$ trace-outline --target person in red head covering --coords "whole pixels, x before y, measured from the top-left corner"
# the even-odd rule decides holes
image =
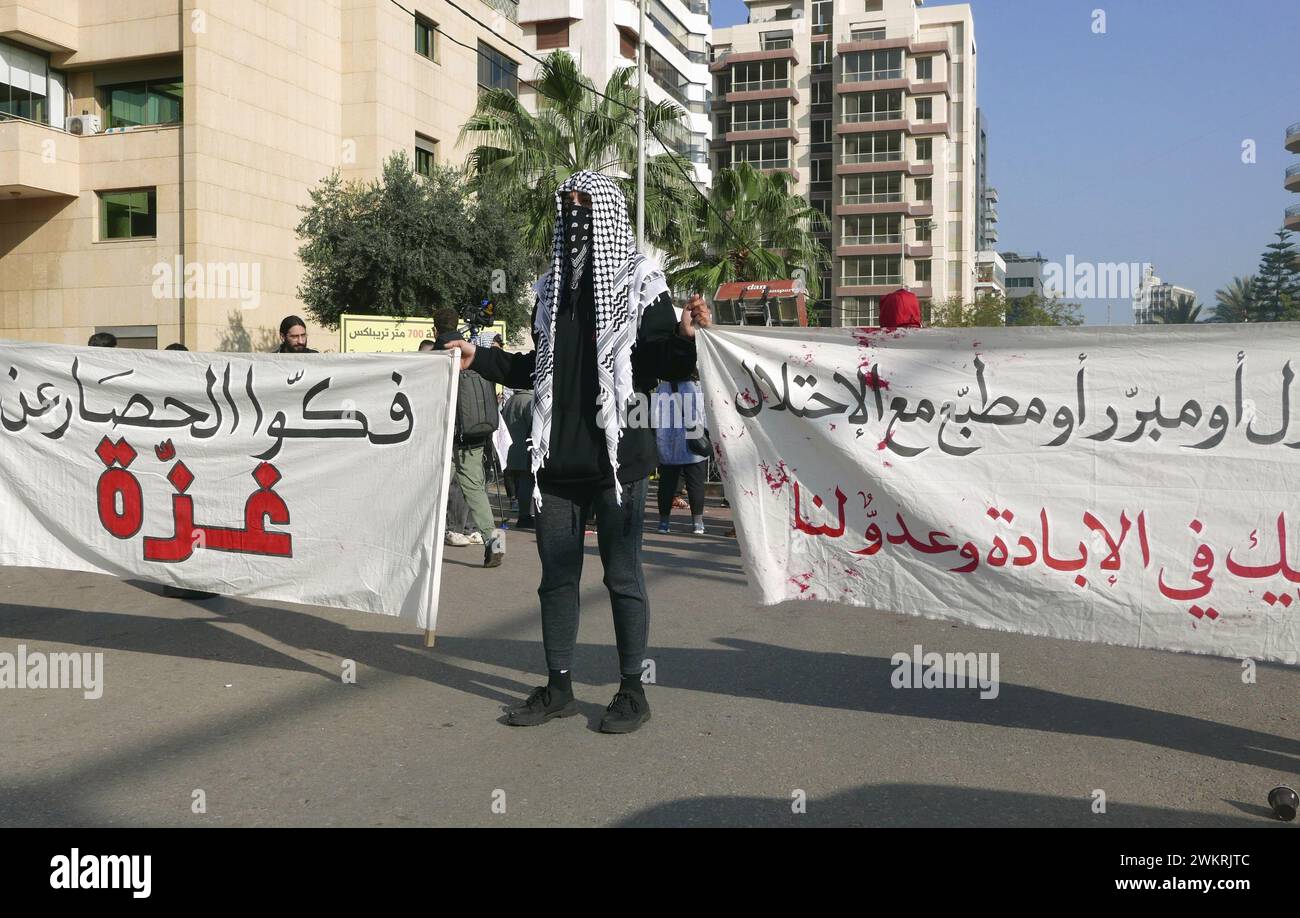
[[[880,326],[886,328],[920,328],[922,325],[919,301],[915,294],[906,289],[900,289],[883,297],[880,303]]]

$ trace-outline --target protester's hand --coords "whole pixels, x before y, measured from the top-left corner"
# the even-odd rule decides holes
[[[695,294],[689,300],[683,309],[679,332],[683,337],[694,338],[696,328],[705,328],[712,325],[712,316],[710,308],[707,303],[701,295]]]
[[[460,370],[469,370],[472,363],[477,349],[475,344],[465,340],[457,340],[448,346],[460,348]]]

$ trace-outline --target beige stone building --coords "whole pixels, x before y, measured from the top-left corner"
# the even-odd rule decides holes
[[[749,22],[713,32],[713,132],[711,148],[714,172],[745,160],[759,170],[790,172],[797,192],[830,219],[830,232],[824,239],[833,261],[822,279],[823,299],[815,306],[824,325],[873,325],[879,321],[879,298],[906,284],[926,306],[957,296],[970,303],[976,282],[978,169],[975,31],[970,4],[923,5],[921,0],[746,0]]]
[[[96,331],[115,332],[123,346],[162,347],[177,340],[197,350],[271,350],[281,317],[305,311],[295,293],[301,274],[295,230],[311,187],[335,168],[351,179],[374,179],[388,154],[405,149],[420,169],[431,160],[461,162],[469,151],[456,143],[461,126],[473,110],[480,85],[515,85],[519,56],[501,37],[522,43],[513,0],[459,0],[487,29],[437,0],[247,0],[0,0],[0,338],[82,344]],[[335,351],[337,335],[309,326],[310,346]]]

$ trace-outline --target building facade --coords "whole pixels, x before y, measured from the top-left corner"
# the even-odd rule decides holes
[[[302,273],[295,230],[312,187],[337,168],[345,179],[374,179],[391,152],[406,151],[420,169],[435,161],[461,162],[469,150],[456,142],[482,85],[517,87],[519,56],[502,37],[523,44],[512,0],[458,0],[491,28],[483,28],[440,0],[405,0],[414,17],[389,0],[225,0],[216,4],[181,0],[0,0],[0,338],[82,344],[96,331],[113,331],[126,346],[159,347],[178,341],[199,350],[267,350],[278,344],[277,327],[283,315],[304,312],[296,291]],[[309,344],[321,350],[336,349],[336,334],[309,325]]]
[[[1010,299],[1018,299],[1031,295],[1042,297],[1047,296],[1044,274],[1048,260],[1040,254],[1028,256],[1008,251],[999,254],[1005,266],[1006,286],[1006,296]]]
[[[1142,280],[1133,301],[1134,320],[1135,324],[1155,324],[1159,322],[1167,310],[1184,297],[1195,299],[1195,291],[1172,284],[1163,282],[1155,272],[1154,266],[1147,264],[1144,269]]]
[[[749,22],[713,32],[713,166],[715,170],[744,161],[761,170],[790,172],[798,193],[829,218],[831,228],[823,240],[832,256],[822,278],[823,300],[814,306],[823,325],[877,325],[880,297],[906,284],[926,305],[956,296],[969,303],[974,295],[976,240],[976,51],[972,13],[966,3],[924,7],[918,0],[747,0]]]
[[[989,150],[987,122],[983,110],[979,108],[977,112],[976,201],[977,250],[982,253],[987,252],[994,254],[999,238],[998,228],[999,216],[997,207],[999,199],[997,189],[988,183],[988,168]]]
[[[707,147],[711,128],[708,115],[710,82],[708,63],[711,32],[709,0],[647,0],[646,56],[647,96],[651,101],[675,103],[687,112],[686,129],[663,137],[664,145],[690,159],[697,185],[705,188],[712,183]],[[519,22],[525,34],[525,46],[541,57],[561,48],[574,56],[581,70],[600,91],[617,68],[636,67],[640,19],[638,3],[627,0],[519,0]],[[532,82],[540,65],[525,58],[521,99],[534,112],[538,107],[537,93],[526,84]],[[650,139],[649,151],[652,155],[664,147]]]

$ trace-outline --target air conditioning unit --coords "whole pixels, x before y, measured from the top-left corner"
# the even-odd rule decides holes
[[[93,135],[101,132],[101,120],[98,115],[82,114],[65,118],[65,129],[70,133],[76,135]]]

